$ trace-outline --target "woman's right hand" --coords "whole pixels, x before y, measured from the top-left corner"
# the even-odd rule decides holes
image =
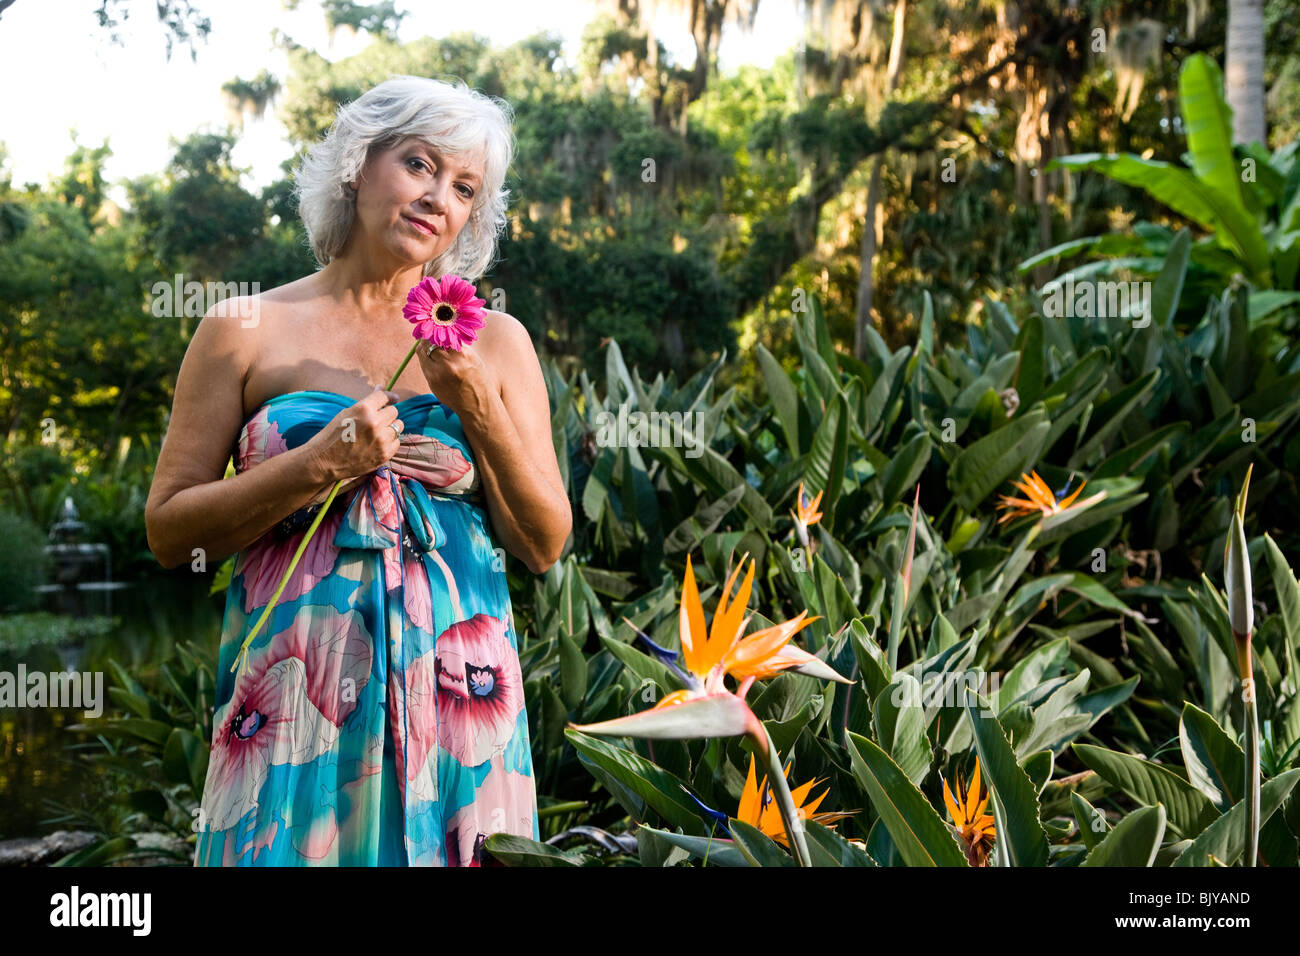
[[[398,400],[395,392],[376,388],[374,392],[341,412],[309,441],[323,476],[331,484],[340,480],[367,475],[387,463],[400,447],[400,430],[403,426],[394,403]]]

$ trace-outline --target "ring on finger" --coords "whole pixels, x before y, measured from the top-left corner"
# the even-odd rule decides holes
[[[394,422],[390,422],[389,425],[394,430],[397,435],[401,436],[401,428]]]

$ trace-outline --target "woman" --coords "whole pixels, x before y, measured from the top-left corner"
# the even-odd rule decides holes
[[[213,310],[200,323],[184,357],[146,511],[149,546],[165,568],[237,555],[223,619],[210,761],[198,820],[195,865],[480,865],[489,833],[539,836],[522,678],[500,543],[538,574],[558,560],[571,528],[571,513],[552,445],[547,391],[530,337],[514,317],[488,310],[477,340],[459,352],[420,347],[390,392],[383,388],[412,345],[412,327],[401,311],[408,292],[423,276],[479,278],[493,259],[509,192],[501,187],[515,147],[509,105],[458,85],[405,76],[387,80],[344,108],[296,172],[299,210],[320,270],[281,287]],[[331,486],[346,478],[236,675],[231,672],[237,651],[265,608]],[[236,475],[222,480],[233,449]]]

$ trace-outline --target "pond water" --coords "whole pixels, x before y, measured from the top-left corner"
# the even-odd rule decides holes
[[[106,715],[116,712],[107,692],[112,683],[108,660],[112,657],[137,679],[154,674],[162,663],[173,659],[176,644],[189,642],[216,658],[225,594],[208,595],[213,575],[181,571],[133,582],[123,589],[84,596],[87,608],[109,609],[120,623],[97,635],[54,644],[40,644],[17,650],[0,642],[0,671],[16,676],[21,663],[27,673],[69,671],[104,673],[100,705]],[[62,812],[49,801],[76,808],[103,797],[103,787],[86,778],[86,770],[65,747],[88,742],[98,747],[93,736],[65,730],[69,725],[87,722],[84,707],[0,707],[0,839],[43,835],[58,829],[78,829],[76,822],[53,822]],[[67,609],[69,596],[47,595],[47,610]]]

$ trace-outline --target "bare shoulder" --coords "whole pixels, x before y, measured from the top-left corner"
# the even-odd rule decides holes
[[[482,331],[484,347],[488,357],[504,360],[517,360],[535,353],[531,337],[524,325],[508,313],[484,309],[485,317],[485,325]]]
[[[485,319],[484,337],[494,344],[527,341],[532,342],[525,326],[517,319],[508,313],[484,309]]]

